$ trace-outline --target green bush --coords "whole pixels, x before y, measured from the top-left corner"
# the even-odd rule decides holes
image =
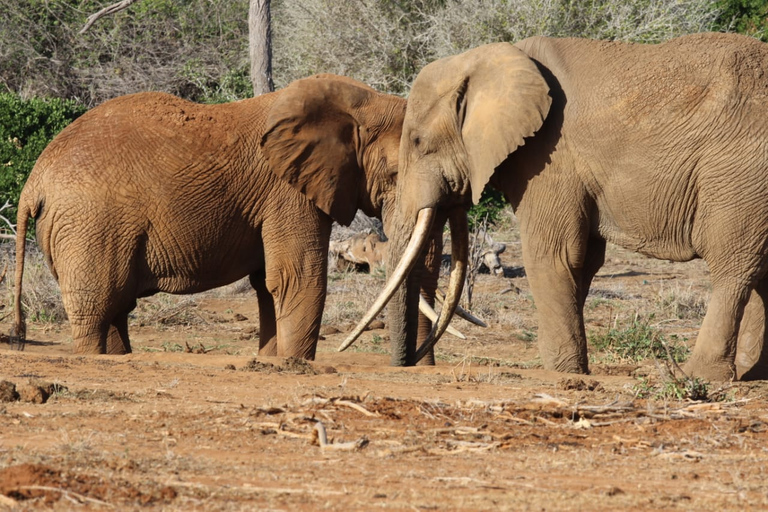
[[[716,28],[720,30],[731,30],[758,38],[763,41],[768,41],[768,0],[720,0],[717,5],[721,10],[717,23]]]
[[[653,315],[645,320],[635,318],[629,326],[611,328],[608,332],[591,335],[589,341],[591,346],[600,353],[604,360],[608,362],[633,363],[652,358],[666,360],[668,355],[664,345],[669,347],[671,355],[675,362],[682,362],[686,360],[689,354],[689,350],[682,340],[673,335],[669,341],[656,327],[650,325]]]
[[[468,211],[468,217],[469,227],[473,230],[487,220],[489,226],[495,225],[499,219],[503,209],[507,204],[501,192],[489,186],[485,188],[479,202]]]
[[[7,93],[0,93],[0,205],[10,202],[13,206],[4,212],[11,222],[16,223],[16,207],[23,186],[39,155],[56,134],[71,122],[85,112],[86,108],[74,101],[57,99],[38,99],[24,100],[15,94]]]

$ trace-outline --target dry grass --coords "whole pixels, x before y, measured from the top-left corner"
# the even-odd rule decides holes
[[[27,245],[22,298],[22,304],[25,309],[28,321],[43,324],[54,324],[64,322],[67,317],[62,303],[60,290],[56,281],[48,268],[43,255],[32,242]],[[8,264],[8,271],[5,279],[0,285],[0,294],[4,299],[6,306],[5,312],[10,315],[13,311],[13,305],[15,273],[15,243],[7,242],[0,245],[0,265]]]
[[[680,319],[701,321],[706,313],[706,308],[709,301],[710,291],[702,288],[701,286],[695,287],[693,282],[683,286],[677,281],[662,281],[659,288],[657,300],[657,308],[662,311],[667,313],[670,317]]]
[[[328,282],[328,295],[322,321],[323,325],[332,325],[338,327],[356,323],[366,312],[377,296],[385,281],[385,274],[383,268],[377,268],[371,273],[362,273],[351,271],[340,271],[333,269],[329,271]]]

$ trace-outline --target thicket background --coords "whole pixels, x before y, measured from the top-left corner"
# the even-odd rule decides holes
[[[78,34],[88,16],[114,0],[0,0],[0,205],[15,200],[37,156],[51,137],[85,110],[117,95],[150,90],[166,91],[194,101],[207,102],[232,101],[250,96],[247,30],[248,0],[145,0],[120,13],[101,20],[82,36]],[[519,40],[532,35],[573,36],[648,42],[658,42],[687,33],[712,30],[740,31],[765,40],[768,36],[768,0],[272,0],[274,77],[277,88],[299,78],[322,71],[351,76],[383,91],[404,96],[420,67],[433,60],[487,42]]]

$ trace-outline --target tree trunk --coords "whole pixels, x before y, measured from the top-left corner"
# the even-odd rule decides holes
[[[271,31],[270,0],[250,0],[248,21],[249,31],[249,51],[251,67],[251,79],[254,91],[254,97],[274,90],[271,60],[272,55],[271,44]]]

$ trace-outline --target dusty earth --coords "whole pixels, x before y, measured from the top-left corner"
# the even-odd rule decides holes
[[[592,376],[563,375],[542,370],[537,356],[534,308],[520,264],[519,245],[513,230],[495,238],[509,243],[503,258],[507,277],[478,276],[471,308],[493,324],[487,330],[456,321],[469,340],[444,339],[439,342],[437,367],[389,368],[385,328],[367,332],[352,351],[335,353],[349,325],[363,310],[383,281],[380,269],[369,275],[332,273],[324,330],[317,360],[312,364],[255,357],[258,321],[255,297],[248,291],[211,292],[193,297],[159,296],[142,301],[130,326],[135,352],[127,356],[74,357],[67,323],[32,322],[25,352],[11,351],[6,339],[0,346],[0,413],[0,509],[117,510],[370,510],[758,510],[768,508],[768,406],[766,382],[705,383],[707,399],[692,400],[661,371],[667,364],[623,355],[616,349],[591,347]],[[683,348],[693,343],[709,291],[705,264],[660,262],[611,247],[607,264],[596,279],[586,309],[590,339],[641,325]],[[8,333],[8,317],[0,327]]]

